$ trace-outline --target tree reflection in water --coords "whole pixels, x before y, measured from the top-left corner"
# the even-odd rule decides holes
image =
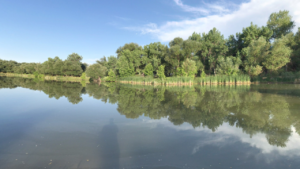
[[[292,105],[286,96],[269,92],[261,92],[259,86],[228,86],[212,86],[176,87],[131,85],[127,85],[115,83],[102,83],[100,86],[94,83],[86,84],[84,88],[80,83],[74,83],[47,81],[36,81],[32,79],[16,78],[7,78],[1,77],[0,84],[0,88],[14,88],[19,86],[25,88],[42,91],[50,97],[58,99],[64,96],[73,104],[77,104],[82,101],[81,94],[86,94],[104,102],[114,103],[118,104],[118,112],[128,118],[137,118],[143,115],[154,119],[167,118],[175,125],[180,125],[185,122],[191,124],[194,128],[199,127],[205,127],[210,129],[214,132],[224,123],[228,123],[232,126],[240,128],[251,137],[258,133],[265,133],[269,144],[276,146],[285,147],[291,132],[291,126],[293,125],[299,134],[300,126],[298,122],[300,118],[297,112],[299,105],[294,103]],[[105,130],[112,130],[116,137],[117,127],[113,128],[114,124],[110,123],[107,127],[103,129],[102,133],[106,133]],[[275,87],[272,91],[277,91]]]

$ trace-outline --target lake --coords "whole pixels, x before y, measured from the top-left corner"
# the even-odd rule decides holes
[[[272,84],[229,86],[186,86],[182,87],[150,86],[109,83],[98,84],[94,83],[85,84],[49,81],[40,81],[32,79],[0,77],[0,169],[40,169],[44,168],[61,169],[120,169],[207,169],[248,169],[261,168],[265,169],[300,168],[300,85],[292,84]]]

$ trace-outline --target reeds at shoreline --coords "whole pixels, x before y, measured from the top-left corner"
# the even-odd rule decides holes
[[[191,77],[168,77],[164,79],[155,78],[151,77],[145,77],[137,76],[125,77],[118,79],[118,82],[123,83],[133,84],[152,85],[159,85],[174,86],[172,85],[178,86],[182,86],[197,85],[195,84],[202,85],[238,85],[251,84],[250,77],[251,76],[245,75],[239,75],[235,76],[216,76],[198,77],[195,78]]]
[[[24,74],[8,73],[0,73],[0,76],[13,77],[31,78],[36,78],[42,80],[49,80],[60,81],[75,82],[79,82],[86,81],[84,82],[89,83],[89,77],[82,77],[66,76],[52,76],[40,74],[36,76],[37,75],[29,74]]]

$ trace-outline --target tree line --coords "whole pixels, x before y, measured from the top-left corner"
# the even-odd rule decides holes
[[[48,58],[48,60],[42,63],[19,63],[15,61],[11,61],[1,60],[0,58],[0,72],[8,73],[27,74],[36,74],[34,73],[56,76],[79,76],[84,72],[85,72],[88,65],[85,63],[80,62],[82,61],[83,57],[77,54],[78,53],[73,53],[68,56],[66,60],[62,60],[57,56],[53,58]]]
[[[12,61],[6,61],[0,60],[0,72],[29,73],[35,72],[52,75],[59,75],[78,76],[86,70],[87,75],[95,79],[99,79],[104,76],[115,77],[125,77],[137,75],[146,76],[157,76],[163,78],[166,76],[188,76],[193,77],[198,76],[202,77],[206,75],[230,75],[247,74],[252,77],[264,74],[270,74],[279,75],[285,72],[291,72],[300,71],[300,27],[295,34],[292,31],[295,26],[294,21],[287,10],[276,12],[271,14],[265,26],[260,27],[252,23],[240,32],[225,39],[221,32],[214,28],[207,33],[194,33],[186,40],[179,37],[174,38],[168,45],[157,42],[151,43],[142,47],[135,43],[129,43],[119,47],[116,51],[117,56],[103,57],[94,64],[88,66],[80,62],[82,57],[75,53],[69,55],[68,59],[63,61],[56,57],[54,59],[50,58],[45,62],[41,64],[35,63],[19,63]]]

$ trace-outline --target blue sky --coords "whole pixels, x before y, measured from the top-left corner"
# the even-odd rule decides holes
[[[20,62],[43,62],[49,57],[53,57],[58,56],[65,60],[69,54],[75,52],[83,56],[85,62],[92,63],[104,56],[114,55],[117,48],[127,43],[134,42],[143,46],[150,43],[159,41],[166,44],[172,39],[176,37],[181,37],[185,39],[193,32],[206,32],[215,27],[223,33],[225,38],[237,32],[241,32],[242,28],[250,25],[251,21],[260,26],[266,24],[269,15],[280,10],[289,10],[293,18],[296,22],[296,27],[300,27],[300,13],[299,11],[300,3],[295,0],[266,0],[262,1],[256,0],[241,0],[243,1],[234,0],[229,1],[221,0],[125,0],[96,1],[90,0],[25,0],[0,0],[0,59],[13,60]]]

